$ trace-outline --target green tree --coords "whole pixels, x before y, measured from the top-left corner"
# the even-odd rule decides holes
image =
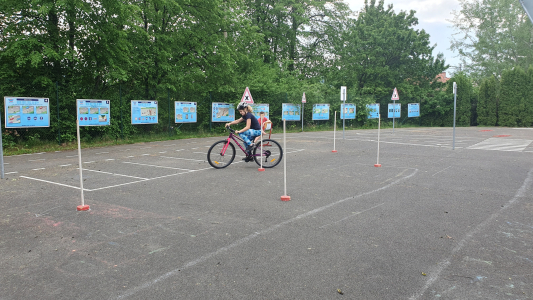
[[[528,109],[526,106],[526,101],[528,94],[529,81],[527,75],[522,68],[516,67],[510,70],[504,70],[502,74],[500,88],[499,122],[499,125],[504,126],[518,126],[523,125],[528,126],[529,121],[527,115]]]
[[[473,100],[475,97],[473,86],[471,79],[464,73],[460,72],[455,74],[447,83],[446,92],[449,94],[453,94],[453,82],[456,82],[457,86],[456,114],[456,125],[461,126],[467,126],[474,125],[471,123],[476,121],[471,121],[471,109]],[[451,114],[453,118],[453,102],[452,107]],[[450,122],[448,126],[452,125]]]
[[[530,44],[533,37],[533,26],[518,0],[460,0],[461,7],[460,11],[455,11],[453,21],[456,32],[451,44],[451,49],[458,52],[467,73],[471,73],[476,79],[486,78],[495,75],[499,77],[503,75],[503,70],[518,66],[527,69],[533,62],[533,49]]]
[[[498,117],[499,95],[498,82],[493,75],[488,78],[483,80],[480,86],[479,90],[477,110],[477,121],[479,125],[492,126],[496,126],[498,123]]]

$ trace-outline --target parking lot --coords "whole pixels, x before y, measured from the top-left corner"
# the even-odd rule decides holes
[[[90,205],[90,211],[77,212],[75,207],[81,204],[77,150],[5,157],[6,178],[0,182],[0,299],[343,299],[529,299],[533,297],[533,209],[531,185],[533,181],[533,130],[506,128],[458,128],[453,151],[451,128],[395,128],[381,131],[379,168],[374,167],[377,157],[377,130],[353,130],[336,132],[337,153],[333,153],[333,132],[288,133],[284,159],[287,164],[287,192],[292,201],[283,202],[283,164],[260,173],[255,162],[243,162],[240,155],[227,169],[215,170],[206,162],[206,153],[210,146],[224,137],[167,141],[82,150],[85,204]],[[271,136],[282,144],[282,133]]]

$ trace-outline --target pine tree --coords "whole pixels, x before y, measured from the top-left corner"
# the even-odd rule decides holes
[[[492,76],[488,78],[483,80],[481,84],[478,99],[477,113],[478,115],[477,120],[479,125],[492,126],[497,125],[498,101],[499,101],[498,88],[498,83],[495,78]]]

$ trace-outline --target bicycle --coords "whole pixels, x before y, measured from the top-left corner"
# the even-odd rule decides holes
[[[217,169],[221,169],[230,165],[233,161],[236,155],[235,147],[232,142],[232,139],[245,154],[245,161],[247,162],[253,160],[260,166],[263,159],[263,168],[272,168],[279,164],[283,156],[283,151],[278,142],[272,139],[264,139],[261,153],[261,143],[260,141],[255,144],[250,155],[248,155],[246,151],[237,140],[240,140],[244,145],[244,141],[239,136],[234,133],[236,131],[227,126],[227,129],[230,133],[227,139],[216,142],[209,148],[207,155],[207,160],[211,166]]]

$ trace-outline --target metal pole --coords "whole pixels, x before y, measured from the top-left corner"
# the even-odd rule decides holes
[[[212,100],[212,96],[211,92],[209,92],[210,104],[211,108],[210,115],[210,133],[212,130],[212,117],[213,111]]]
[[[345,104],[342,104],[342,109],[341,113],[343,116],[343,141],[345,138],[345,121],[346,117]]]
[[[332,152],[335,152],[333,153],[337,152],[335,148],[336,144],[336,112],[335,110],[334,117],[334,140],[333,138],[334,143]]]
[[[285,159],[283,159],[284,165],[284,196],[287,196],[287,188],[286,171],[286,167],[287,155],[285,155]],[[283,123],[283,130],[284,132],[283,141],[284,144],[283,147],[286,152],[286,121],[284,118]]]
[[[4,171],[4,167],[3,150],[2,136],[1,129],[1,124],[0,127],[0,172],[1,170],[0,175],[1,175],[0,178],[3,179],[4,179],[5,175]],[[1,121],[1,116],[0,118],[0,123]]]
[[[121,84],[119,84],[119,89],[120,107],[120,126],[121,138],[124,139],[123,130],[123,108],[122,97],[122,93]]]
[[[58,90],[58,83],[56,80],[56,95],[57,113],[58,131],[58,144],[61,145],[61,137],[60,130],[61,126],[60,117],[59,97]]]
[[[81,150],[80,135],[79,124],[79,120],[77,119],[77,133],[78,151],[79,171],[80,180],[81,198],[81,202],[82,208],[84,205],[84,193],[83,182],[82,167]]]
[[[303,120],[304,107],[305,103],[302,103],[302,107],[300,115],[302,120],[302,131],[303,133],[304,119]]]
[[[395,107],[396,109],[395,104],[395,100],[393,100],[393,132],[394,134],[395,122]]]
[[[453,83],[454,99],[454,110],[453,127],[453,143],[452,150],[456,149],[455,148],[455,136],[456,118],[456,105],[457,91],[457,87],[456,82]]]
[[[380,118],[381,114],[379,112],[378,117],[378,139],[377,156],[377,164],[374,166],[382,166],[379,163],[379,150],[380,134]]]
[[[169,136],[171,136],[171,116],[174,115],[170,113],[171,109],[170,100],[170,93],[168,87],[167,89],[167,93],[168,109],[168,126]]]

